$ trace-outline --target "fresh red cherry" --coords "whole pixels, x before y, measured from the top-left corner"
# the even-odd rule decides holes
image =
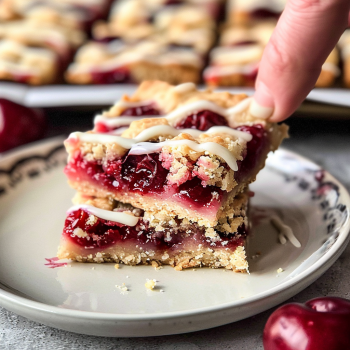
[[[264,350],[343,350],[350,349],[350,301],[346,299],[335,297],[320,297],[309,301],[304,304],[294,303],[287,304],[277,309],[269,318],[265,326],[263,337]]]
[[[0,98],[0,152],[2,152],[23,144],[36,140],[42,137],[46,128],[46,120],[43,112],[39,110],[27,108],[11,101]]]

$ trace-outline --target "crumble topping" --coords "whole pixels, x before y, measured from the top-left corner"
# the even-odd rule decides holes
[[[145,287],[150,290],[153,291],[156,285],[156,281],[154,278],[153,280],[147,279],[146,284],[145,282]]]
[[[127,292],[128,290],[127,285],[126,287],[125,283],[122,283],[122,285],[116,285],[114,286],[123,292]]]
[[[201,100],[207,100],[216,104],[223,108],[229,108],[236,105],[248,96],[241,94],[234,95],[227,92],[214,92],[210,89],[202,91],[195,89],[177,89],[177,87],[165,82],[159,81],[144,81],[139,86],[134,95],[130,97],[125,95],[122,99],[123,102],[131,102],[152,101],[166,114],[174,110],[175,108]],[[103,113],[104,116],[109,117],[115,117],[120,115],[126,107],[122,107],[118,102],[107,111]],[[243,113],[242,117],[239,117],[240,123],[236,124],[239,125],[246,122],[245,118],[249,118],[247,114]],[[264,120],[258,122],[267,123]]]
[[[91,225],[91,226],[95,224],[97,222],[98,218],[95,216],[91,214],[90,215],[86,223],[87,225]]]
[[[77,229],[74,229],[72,236],[76,236],[80,238],[83,238],[88,236],[88,234],[80,228],[75,228]]]

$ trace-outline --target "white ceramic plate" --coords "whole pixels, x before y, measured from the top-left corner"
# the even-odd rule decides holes
[[[70,263],[65,267],[50,268],[46,259],[55,257],[66,210],[70,207],[73,191],[67,186],[63,171],[66,155],[61,145],[62,139],[54,139],[19,149],[0,158],[0,305],[14,312],[47,325],[75,332],[94,335],[123,337],[161,335],[195,331],[232,322],[254,315],[288,299],[312,283],[334,263],[344,249],[349,240],[349,196],[343,186],[330,175],[311,162],[293,153],[282,150],[269,157],[266,168],[260,173],[252,188],[256,194],[252,201],[253,228],[249,244],[250,274],[237,274],[227,271],[204,268],[179,272],[168,267],[158,270],[145,266],[114,268],[114,264],[88,264]],[[284,245],[279,243],[277,230],[270,224],[270,216],[278,216],[290,227],[301,244],[301,248],[295,248],[289,241]],[[147,279],[158,280],[158,290],[148,291],[144,285]],[[129,292],[122,292],[115,286],[124,283],[128,286]],[[285,271],[277,274],[279,267]]]

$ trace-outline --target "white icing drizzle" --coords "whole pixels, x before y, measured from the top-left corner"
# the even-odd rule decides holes
[[[225,109],[212,102],[205,100],[200,100],[192,102],[192,103],[181,106],[167,115],[165,117],[171,125],[175,125],[175,124],[189,115],[193,114],[199,111],[208,110],[223,116],[229,119],[235,115],[242,112],[247,109],[251,101],[251,98],[246,98],[238,103],[237,105],[228,109]]]
[[[239,102],[238,104],[230,108],[225,109],[214,103],[206,100],[199,100],[179,107],[167,115],[163,116],[147,116],[147,118],[162,117],[168,120],[170,125],[175,125],[189,115],[193,114],[199,111],[208,110],[223,116],[229,120],[229,119],[233,118],[235,114],[241,113],[248,108],[251,102],[252,98],[248,97]],[[138,120],[137,117],[116,117],[114,118],[106,117],[102,115],[99,115],[95,117],[94,123],[100,122],[103,123],[109,127],[117,127],[128,121],[133,122],[131,121]],[[134,118],[132,119],[124,119],[120,122],[121,118]],[[146,119],[144,117],[139,119]],[[144,101],[143,104],[147,104]],[[131,106],[135,108],[135,105]]]
[[[229,150],[222,146],[216,143],[212,142],[203,143],[199,144],[193,141],[189,140],[176,140],[174,141],[170,140],[162,142],[158,143],[141,142],[134,145],[131,149],[129,153],[135,155],[152,153],[160,149],[165,146],[169,146],[174,147],[184,145],[186,145],[196,152],[201,152],[205,151],[219,156],[225,160],[225,161],[234,172],[238,170],[237,162]]]
[[[93,215],[105,220],[116,222],[129,226],[134,226],[138,223],[139,218],[131,214],[127,214],[123,212],[116,212],[102,209],[89,205],[84,204],[80,205],[77,205],[70,208],[67,212],[67,214],[77,210],[82,209]]]
[[[175,88],[174,86],[174,91],[181,94],[188,93],[186,92],[192,91],[196,89],[196,87],[194,83],[188,82],[189,83],[184,83],[176,86]]]
[[[271,224],[279,231],[279,233],[278,237],[281,244],[285,244],[288,239],[295,247],[299,248],[301,247],[301,243],[299,241],[295,236],[291,228],[283,223],[283,222],[279,217],[274,215],[270,220]]]
[[[209,78],[213,76],[224,76],[232,74],[239,74],[248,75],[252,73],[257,67],[257,62],[253,64],[239,65],[217,66],[210,66],[205,69],[203,73],[206,78]]]
[[[139,116],[141,117],[133,116],[123,116],[115,118],[106,117],[102,115],[97,115],[94,119],[94,125],[98,124],[96,123],[101,123],[107,126],[107,127],[114,128],[131,124],[134,121],[145,119],[145,116]],[[147,118],[159,118],[162,116],[155,116],[149,115],[151,116],[147,116]]]
[[[129,108],[141,107],[142,106],[148,105],[153,103],[153,101],[147,101],[149,100],[141,101],[137,101],[133,102],[131,101],[127,101],[119,100],[115,105],[126,109]]]
[[[214,142],[210,142],[199,144],[190,140],[170,140],[158,143],[144,142],[160,135],[170,135],[174,137],[179,135],[182,133],[187,133],[197,138],[202,134],[226,134],[234,136],[248,142],[252,139],[252,135],[248,133],[240,131],[224,126],[216,126],[211,128],[206,131],[201,131],[194,129],[176,129],[167,125],[157,125],[144,130],[133,139],[121,137],[111,134],[85,133],[79,132],[72,133],[69,137],[69,139],[77,139],[83,142],[100,143],[106,144],[109,143],[116,143],[126,149],[131,149],[130,154],[146,154],[151,153],[160,149],[164,146],[171,146],[186,145],[197,152],[201,152],[205,151],[214,154],[223,158],[233,171],[237,171],[238,169],[236,160],[230,151],[226,148]]]

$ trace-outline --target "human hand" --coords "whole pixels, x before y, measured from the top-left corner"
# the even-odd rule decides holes
[[[347,26],[350,7],[350,0],[288,0],[286,7],[263,54],[255,86],[256,90],[250,112],[254,115],[261,117],[263,116],[274,122],[282,121],[290,116],[297,108],[315,85],[324,62]]]

